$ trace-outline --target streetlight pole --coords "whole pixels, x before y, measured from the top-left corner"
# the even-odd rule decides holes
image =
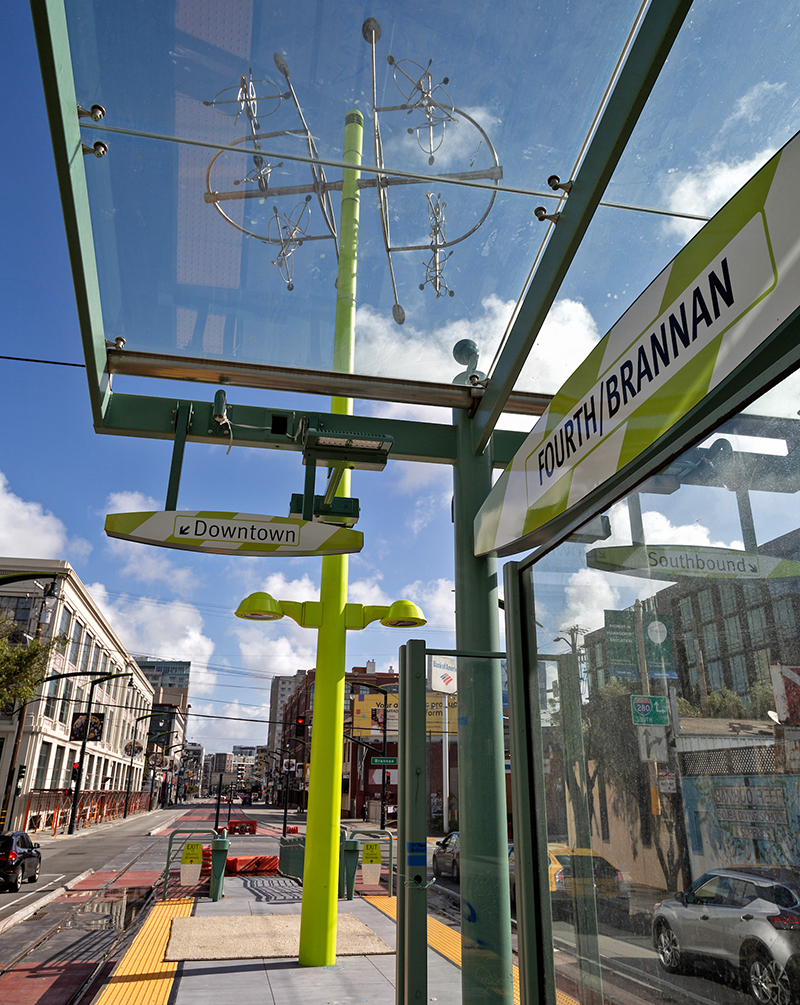
[[[109,674],[91,679],[87,712],[85,720],[79,760],[78,770],[70,816],[68,834],[74,834],[76,827],[77,812],[83,777],[83,772],[92,712],[94,691],[97,684],[116,678],[127,677],[132,680],[132,675],[128,673],[119,673],[115,674]]]
[[[136,754],[136,747],[138,740],[138,727],[140,722],[149,718],[154,718],[158,716],[163,716],[164,712],[151,712],[137,718],[134,722],[134,734],[132,743],[131,755],[127,780],[126,793],[124,808],[123,819],[127,819],[132,785],[133,760]]]
[[[387,755],[387,731],[388,709],[388,697],[391,692],[373,683],[358,679],[350,679],[351,687],[356,684],[363,685],[380,692],[384,695],[384,711],[382,729],[382,754],[385,759]],[[386,823],[386,766],[383,765],[381,771],[380,823],[380,829],[385,829]],[[355,693],[351,689],[351,694]]]

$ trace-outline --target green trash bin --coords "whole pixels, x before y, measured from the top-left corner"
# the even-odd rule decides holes
[[[215,902],[222,898],[227,855],[230,846],[226,829],[222,829],[220,837],[212,839],[211,852],[211,869],[210,892],[211,900]]]
[[[344,858],[346,889],[346,896],[347,900],[352,901],[354,897],[355,878],[358,865],[361,844],[358,839],[344,840]]]

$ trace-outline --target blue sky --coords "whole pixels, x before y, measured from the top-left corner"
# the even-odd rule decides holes
[[[85,375],[82,368],[4,361],[7,430],[0,456],[0,554],[66,559],[73,565],[132,652],[193,661],[192,711],[266,720],[269,678],[314,665],[315,634],[287,622],[262,627],[235,620],[232,612],[245,594],[261,588],[283,599],[314,599],[318,587],[319,560],[265,560],[202,556],[111,541],[102,532],[105,512],[163,507],[172,450],[168,442],[96,435],[92,429]],[[608,191],[609,200],[710,215],[799,127],[795,15],[777,0],[728,5],[715,0],[693,11]],[[4,200],[0,277],[4,313],[0,354],[81,364],[82,354],[61,212],[30,18],[26,5],[14,4],[6,12],[1,69],[7,151],[1,166]],[[477,236],[447,264],[456,296],[436,301],[417,292],[419,253],[396,265],[408,321],[400,333],[390,317],[391,293],[374,212],[364,222],[364,284],[359,296],[357,364],[365,371],[450,380],[460,368],[449,354],[458,338],[476,337],[488,366],[543,230],[531,216],[532,199],[505,195]],[[636,3],[610,3],[607,34],[599,41],[580,12],[586,2],[573,4],[568,22],[539,13],[545,23],[526,25],[529,35],[553,40],[532,52],[505,31],[509,55],[540,81],[541,102],[529,109],[503,74],[476,71],[476,57],[471,26],[453,22],[425,35],[416,4],[402,4],[408,19],[391,38],[394,53],[420,59],[420,39],[447,46],[454,102],[483,116],[506,168],[505,181],[537,189],[552,170],[566,176],[604,79],[599,69],[586,69],[577,57],[620,41]],[[408,596],[422,606],[430,622],[423,634],[434,646],[454,645],[451,471],[444,467],[391,462],[383,473],[355,472],[352,493],[361,499],[365,549],[350,560],[350,600],[372,604]],[[525,387],[552,391],[694,232],[695,224],[603,208],[573,265],[526,371]],[[303,471],[296,454],[189,444],[178,506],[286,515],[290,493],[302,490]],[[707,521],[681,493],[657,534],[667,542],[737,541],[735,519]],[[401,633],[373,627],[349,636],[348,665],[396,665]],[[266,725],[195,719],[188,733],[211,750],[265,739]],[[307,258],[299,265],[295,292],[269,287],[271,297],[311,298],[320,313],[329,294],[323,260]],[[210,399],[214,388],[119,381],[117,389]],[[298,408],[298,398],[230,388],[230,402]],[[553,630],[597,616],[566,592],[562,611],[552,611]],[[318,58],[298,34],[284,45],[292,69]],[[356,405],[361,414],[435,417],[408,406]],[[368,75],[341,78],[348,103],[369,88]],[[358,27],[363,11],[357,8],[353,59],[363,59]],[[413,157],[387,127],[385,145]],[[307,407],[325,410],[325,399],[310,398]],[[377,6],[374,12],[388,25],[392,19]],[[119,150],[129,150],[129,140],[115,139]],[[327,153],[339,156],[332,138]]]

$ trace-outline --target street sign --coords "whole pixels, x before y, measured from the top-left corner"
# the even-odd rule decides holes
[[[671,794],[675,794],[677,790],[676,772],[668,769],[658,769],[658,787],[660,792]]]
[[[446,693],[457,693],[457,661],[455,657],[438,656],[427,656],[428,685],[430,690]]]
[[[106,516],[105,531],[108,536],[156,546],[209,553],[268,557],[289,555],[293,557],[319,556],[360,552],[363,546],[363,534],[351,528],[296,518],[228,512],[188,511],[147,511],[110,514]]]
[[[364,885],[371,886],[376,885],[380,882],[381,860],[381,850],[379,842],[365,842],[362,854],[362,881]]]
[[[779,557],[747,553],[743,551],[711,547],[670,545],[648,546],[633,545],[597,548],[587,552],[586,559],[588,568],[645,578],[673,581],[689,578],[772,579],[800,576],[800,563]]]
[[[371,756],[371,764],[374,765],[397,766],[397,758],[388,756]]]
[[[668,746],[665,726],[637,726],[641,762],[666,762],[668,758]]]
[[[202,846],[201,842],[193,842],[187,841],[184,845],[181,859],[180,870],[180,885],[185,886],[194,886],[199,882],[202,865]]]
[[[634,725],[642,726],[669,725],[669,719],[668,700],[666,696],[648,695],[631,695],[632,720]]]

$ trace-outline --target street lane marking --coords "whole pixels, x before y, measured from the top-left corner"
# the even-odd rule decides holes
[[[25,895],[18,897],[13,901],[3,906],[3,908],[8,907],[13,907],[32,896],[38,895],[57,884],[59,880],[63,879],[66,874],[62,874],[45,884],[40,886]]]

